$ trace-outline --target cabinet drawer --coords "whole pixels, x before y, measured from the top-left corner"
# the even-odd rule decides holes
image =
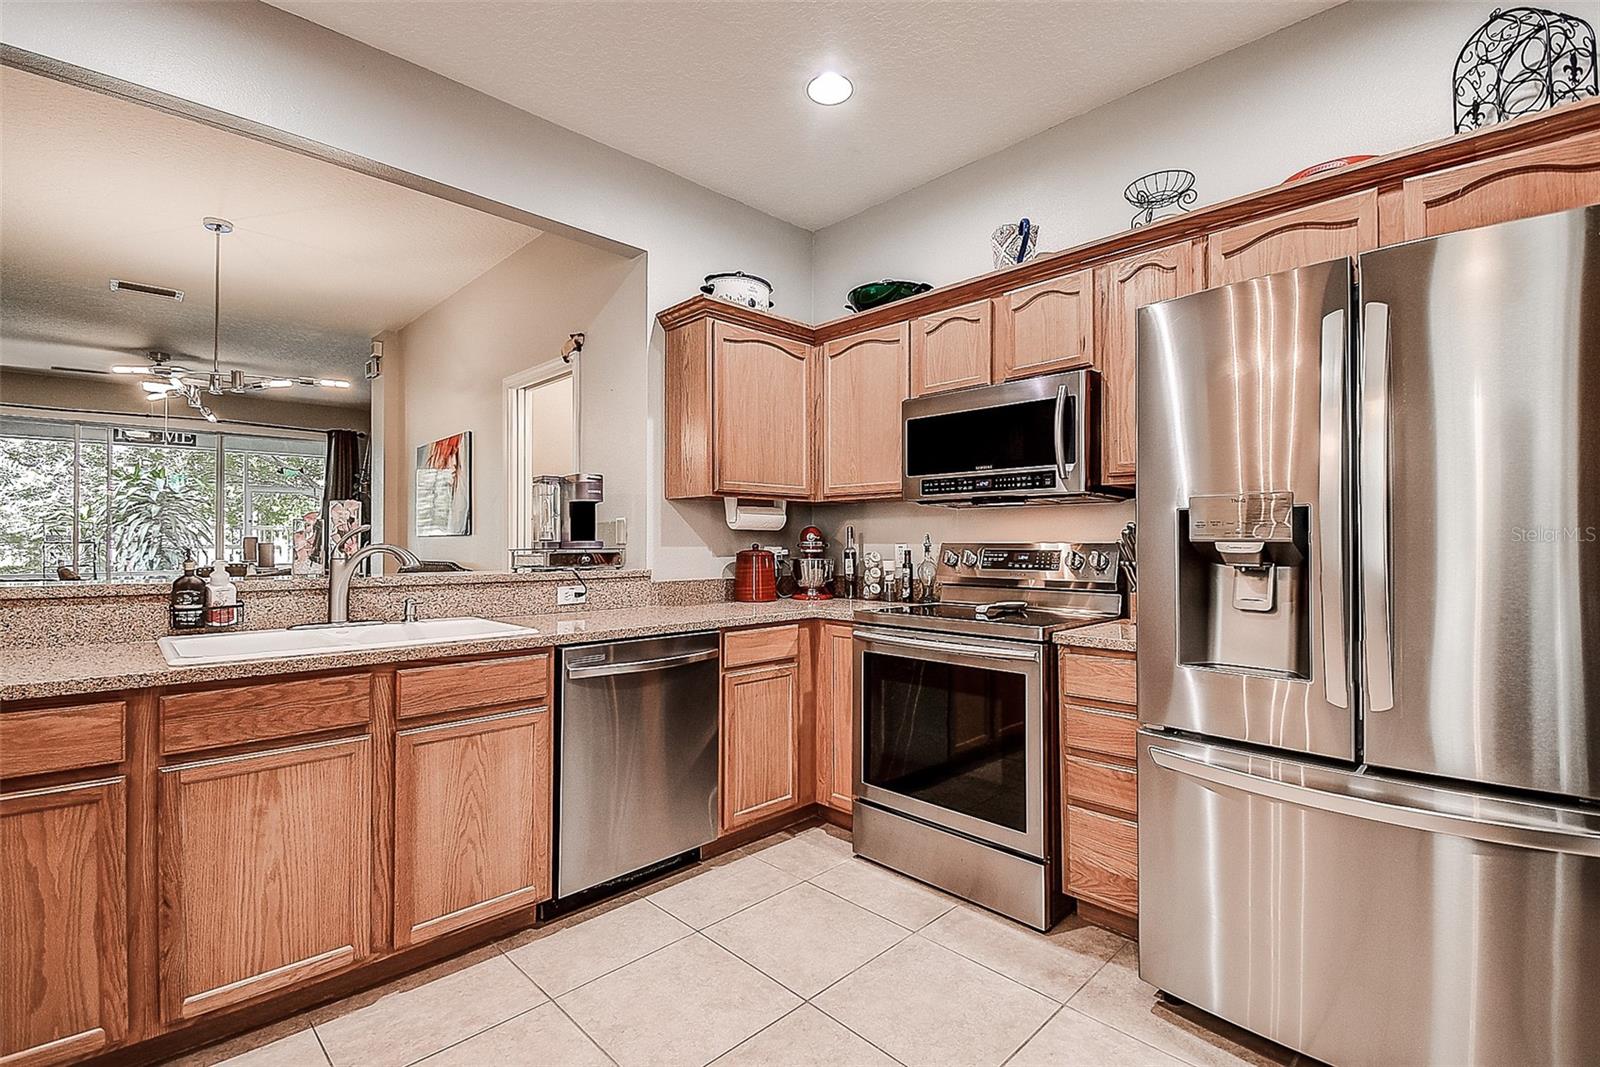
[[[1135,818],[1137,814],[1137,776],[1134,768],[1068,754],[1065,759],[1066,792],[1070,802],[1111,810]]]
[[[1106,709],[1064,704],[1062,711],[1062,720],[1066,747],[1122,758],[1130,762],[1136,759],[1135,741],[1138,721],[1134,714]]]
[[[1063,650],[1059,656],[1059,689],[1064,698],[1096,700],[1127,705],[1136,705],[1136,662],[1133,656],[1125,654],[1094,653]]]
[[[1068,811],[1069,830],[1068,891],[1073,896],[1128,915],[1137,915],[1137,827],[1135,823],[1070,805]]]
[[[11,713],[0,715],[0,773],[9,778],[118,763],[124,758],[125,703],[114,701]]]
[[[370,720],[371,676],[363,671],[340,675],[163,695],[159,700],[162,753],[171,754],[299,735],[365,724]]]
[[[723,640],[722,667],[728,669],[757,664],[795,659],[799,653],[799,625],[791,624],[755,629],[726,631]]]
[[[531,706],[546,700],[549,689],[549,655],[542,654],[404,669],[396,671],[396,695],[397,715],[401,719],[488,707]]]

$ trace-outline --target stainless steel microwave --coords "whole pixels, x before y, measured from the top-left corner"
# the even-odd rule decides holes
[[[1011,505],[1127,497],[1127,491],[1096,485],[1097,459],[1098,373],[1085,369],[910,399],[903,403],[902,468],[903,498],[918,503],[960,507]]]

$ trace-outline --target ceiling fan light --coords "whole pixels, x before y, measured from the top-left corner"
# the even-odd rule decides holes
[[[141,388],[147,393],[153,396],[163,396],[178,391],[177,386],[169,381],[155,380],[146,380],[139,383]]]

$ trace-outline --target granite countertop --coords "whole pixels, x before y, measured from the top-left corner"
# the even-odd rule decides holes
[[[808,602],[782,600],[763,604],[719,602],[681,606],[661,606],[510,617],[496,620],[534,628],[538,633],[478,640],[399,648],[342,651],[310,656],[178,667],[168,666],[155,640],[12,649],[0,652],[0,703],[151,687],[269,676],[426,659],[543,648],[571,644],[824,618],[848,620],[861,603],[847,600]]]
[[[1068,647],[1091,648],[1130,652],[1136,651],[1136,624],[1126,620],[1117,620],[1059,631],[1053,636],[1056,644]]]

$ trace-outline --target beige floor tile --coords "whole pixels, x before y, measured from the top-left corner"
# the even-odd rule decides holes
[[[314,1020],[308,1014],[302,1013],[167,1061],[166,1067],[213,1067],[218,1064],[229,1063],[250,1067],[274,1067],[281,1063],[307,1064],[311,1067],[325,1067],[326,1060],[312,1030]],[[254,1057],[256,1053],[264,1053],[271,1046],[281,1046],[258,1059]],[[294,1057],[286,1061],[283,1056]]]
[[[547,1003],[422,1060],[418,1067],[485,1067],[489,1065],[515,1065],[530,1067],[611,1067],[611,1061],[554,1003]]]
[[[1137,946],[1131,943],[1123,947],[1069,1002],[1070,1007],[1198,1067],[1236,1067],[1240,1064],[1260,1065],[1289,1063],[1294,1053],[1213,1017],[1189,1008],[1174,1010],[1158,1000],[1155,988],[1139,979]]]
[[[704,934],[804,998],[812,996],[909,935],[906,929],[843,899],[803,883],[759,903],[705,929]]]
[[[708,869],[686,880],[653,893],[646,899],[695,929],[701,929],[796,884],[798,879],[752,856],[743,856],[733,862]]]
[[[829,835],[819,828],[814,828],[784,840],[767,845],[763,842],[749,848],[747,853],[758,857],[764,861],[799,878],[806,879],[822,873],[852,857],[851,844]]]
[[[549,996],[556,997],[691,933],[691,929],[648,901],[641,899],[505,952],[509,958]]]
[[[1119,1067],[1186,1067],[1185,1062],[1141,1042],[1105,1024],[1066,1007],[1053,1018],[1008,1061],[1005,1067],[1106,1067],[1113,1064]]]
[[[870,862],[857,858],[841,864],[809,880],[815,885],[913,930],[919,929],[956,905],[956,899]]]
[[[896,1067],[895,1060],[810,1005],[803,1005],[715,1061],[715,1067]]]
[[[998,1065],[1019,1048],[1058,1008],[1055,1002],[920,936],[911,937],[815,997],[813,1004],[902,1063],[917,1065]]]
[[[800,999],[703,936],[696,935],[681,940],[564,995],[557,1002],[621,1067],[676,1067],[682,1065],[701,1067],[796,1007]]]
[[[1064,1004],[1109,959],[1127,942],[1122,937],[1071,916],[1046,935],[970,905],[958,905],[921,930],[922,935]]]
[[[317,1034],[334,1067],[379,1067],[386,1064],[409,1064],[541,1004],[549,999],[504,956],[496,951],[482,961],[420,985],[399,988],[353,1010],[317,1024]]]

